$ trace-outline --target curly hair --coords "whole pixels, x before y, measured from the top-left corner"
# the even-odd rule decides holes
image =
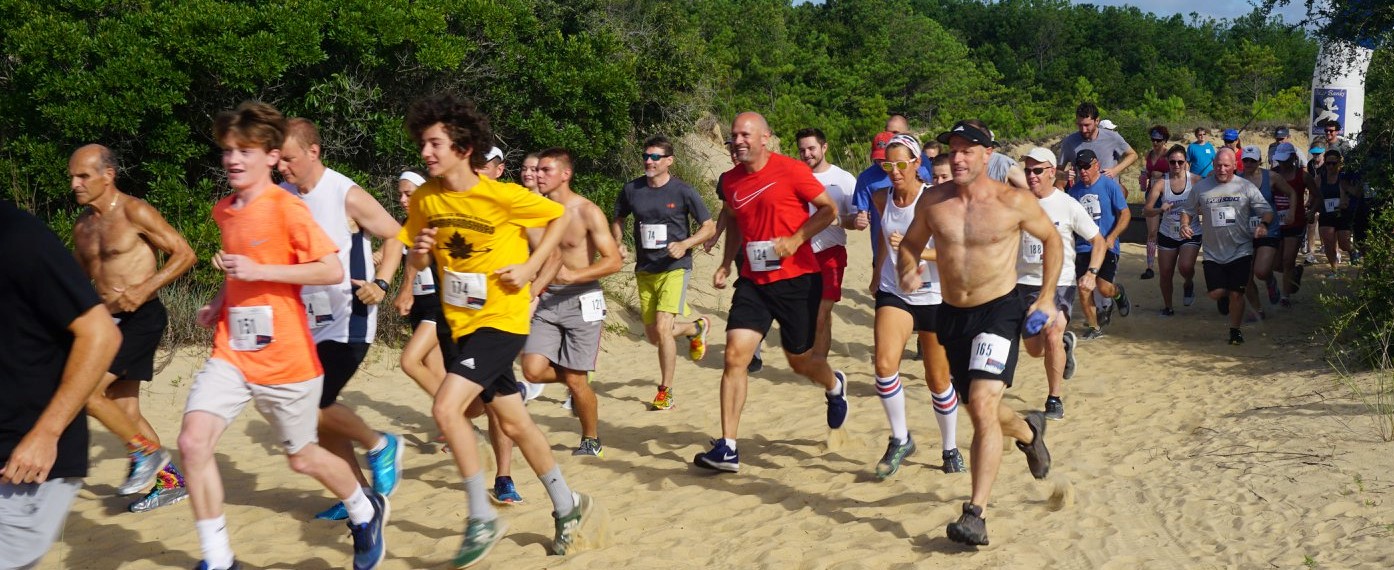
[[[219,112],[213,123],[213,134],[217,143],[226,149],[228,143],[257,145],[267,152],[280,149],[286,136],[287,124],[285,117],[274,107],[268,104],[256,101],[242,102],[235,110]]]
[[[480,112],[472,100],[459,98],[448,92],[430,96],[413,102],[407,112],[406,127],[411,136],[418,144],[422,144],[425,131],[436,124],[442,124],[455,152],[462,154],[469,153],[470,167],[477,170],[485,167],[487,150],[492,147],[492,136],[487,116]]]

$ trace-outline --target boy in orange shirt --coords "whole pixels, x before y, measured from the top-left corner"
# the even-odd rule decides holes
[[[300,286],[339,284],[344,272],[333,243],[321,230],[302,201],[273,185],[270,172],[278,161],[286,126],[284,117],[269,104],[249,102],[217,116],[212,133],[222,148],[222,163],[234,193],[216,203],[212,213],[220,229],[222,248],[214,263],[227,274],[223,288],[196,314],[200,326],[215,327],[213,354],[195,378],[188,399],[178,443],[186,464],[185,475],[204,559],[196,570],[237,569],[222,508],[224,490],[213,452],[223,432],[250,400],[270,423],[296,472],[312,476],[343,501],[349,512],[349,525],[354,543],[354,570],[374,568],[386,554],[382,531],[390,510],[385,497],[360,487],[347,462],[317,445],[318,404],[324,380],[300,295]]]

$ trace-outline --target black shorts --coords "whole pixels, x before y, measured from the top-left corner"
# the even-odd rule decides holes
[[[912,316],[914,332],[931,333],[936,332],[937,309],[940,305],[912,305],[896,295],[884,291],[878,290],[875,297],[875,308],[892,307],[905,311]]]
[[[1289,227],[1280,227],[1280,239],[1301,239],[1305,234],[1307,227],[1304,225],[1301,226]]]
[[[1067,324],[1072,317],[1072,308],[1078,294],[1076,286],[1056,286],[1054,295],[1056,308],[1066,319]],[[1036,285],[1018,284],[1016,290],[1022,297],[1023,305],[1028,308],[1035,303],[1039,297],[1041,287]]]
[[[782,348],[790,354],[803,354],[813,347],[816,331],[816,321],[822,293],[822,278],[820,272],[814,272],[761,285],[742,277],[737,280],[728,317],[727,330],[748,329],[767,334],[773,321],[779,323]]]
[[[945,347],[954,387],[963,403],[969,401],[972,381],[985,380],[1002,381],[1008,388],[1012,385],[1019,348],[1019,340],[1027,306],[1016,289],[1003,296],[973,308],[958,308],[945,303],[939,307],[937,327],[939,342]]]
[[[1177,250],[1184,246],[1189,246],[1199,248],[1201,245],[1201,235],[1193,235],[1190,239],[1182,240],[1176,240],[1165,235],[1159,233],[1157,237],[1157,246],[1162,249],[1169,250]]]
[[[1262,247],[1277,248],[1281,247],[1281,238],[1273,235],[1269,235],[1263,238],[1255,238],[1252,245],[1256,248]]]
[[[122,341],[117,353],[108,371],[119,379],[149,381],[153,379],[155,355],[168,323],[168,312],[157,295],[134,311],[117,313],[112,316],[118,320],[118,328],[122,334]]]
[[[1203,270],[1207,288],[1210,292],[1221,289],[1243,293],[1251,279],[1253,255],[1242,257],[1228,263],[1220,263],[1208,260],[1203,261]]]
[[[1119,258],[1118,254],[1109,250],[1105,255],[1103,262],[1096,277],[1105,281],[1113,282],[1116,274]],[[1076,280],[1087,272],[1092,252],[1081,252],[1076,254],[1075,273]],[[1159,241],[1162,236],[1159,235]]]
[[[343,389],[356,372],[367,354],[370,344],[366,343],[345,343],[333,341],[323,341],[316,344],[317,354],[324,372],[323,388],[319,405],[321,410],[335,403]]]
[[[1318,219],[1319,227],[1331,227],[1339,231],[1349,231],[1351,228],[1351,217],[1348,211],[1335,211],[1331,212],[1322,212]]]
[[[514,362],[526,343],[527,336],[485,327],[461,337],[456,341],[454,355],[445,362],[449,373],[456,374],[482,387],[481,400],[486,404],[492,402],[496,396],[505,396],[518,393],[517,381],[513,371]]]
[[[413,296],[413,303],[408,315],[409,322],[413,331],[419,326],[422,321],[428,321],[439,324],[443,321],[442,310],[438,294],[432,293],[431,294],[417,295]]]

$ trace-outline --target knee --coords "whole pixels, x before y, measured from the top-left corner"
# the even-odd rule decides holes
[[[804,376],[808,376],[816,370],[819,358],[813,354],[811,349],[799,355],[789,354],[787,360],[792,370],[797,374]]]
[[[187,429],[180,433],[177,441],[181,456],[185,464],[205,463],[212,460],[213,454],[213,439],[202,434],[191,433]]]
[[[463,410],[453,402],[445,401],[438,399],[432,404],[432,417],[439,426],[452,425],[458,421],[464,421]]]
[[[659,333],[660,328],[657,323],[645,325],[645,340],[651,345],[657,346],[660,340]],[[671,329],[671,324],[669,328]]]
[[[317,472],[318,463],[307,452],[308,448],[303,448],[299,451],[288,456],[289,467],[298,474],[313,475]]]
[[[547,370],[551,366],[539,364],[529,359],[525,359],[520,367],[525,380],[534,383],[540,383],[543,379]]]
[[[1226,297],[1226,290],[1222,289],[1217,289],[1215,290],[1211,290],[1207,292],[1207,296],[1211,299],[1218,300]]]

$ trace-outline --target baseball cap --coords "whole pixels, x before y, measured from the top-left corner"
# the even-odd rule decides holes
[[[1098,159],[1096,153],[1091,149],[1082,149],[1077,152],[1074,162],[1075,167],[1087,169],[1092,166]]]
[[[1056,165],[1057,161],[1056,155],[1049,149],[1042,147],[1034,147],[1027,154],[1022,157],[1023,162],[1027,159],[1040,163],[1044,163],[1052,166]]]
[[[497,147],[492,147],[486,155],[486,162],[489,161],[497,160],[501,162],[504,160],[504,154],[502,150]]]
[[[1223,132],[1222,139],[1225,141],[1236,141],[1239,137],[1239,132],[1235,129],[1225,129]]]
[[[1290,143],[1284,142],[1278,144],[1274,149],[1270,158],[1272,161],[1277,162],[1288,160],[1296,154],[1296,148]]]
[[[987,147],[993,147],[995,144],[992,134],[983,130],[972,124],[966,121],[959,121],[948,131],[939,134],[935,139],[942,144],[948,144],[950,140],[953,136],[959,136],[964,138],[975,144]]]
[[[1117,130],[1117,125],[1112,121],[1108,119],[1104,119],[1099,122],[1099,127],[1109,130]]]
[[[1277,127],[1274,132],[1275,138],[1286,138],[1290,136],[1289,129],[1286,127]]]
[[[1257,162],[1262,162],[1262,153],[1260,148],[1255,145],[1246,145],[1242,148],[1243,160],[1253,160]]]
[[[1325,152],[1324,148],[1320,146],[1315,146],[1310,149],[1310,153],[1314,155],[1321,154]]]
[[[1150,140],[1164,140],[1168,138],[1162,131],[1153,129],[1155,130],[1150,131],[1149,136]]]
[[[895,137],[895,133],[888,131],[884,131],[877,134],[873,139],[871,149],[871,160],[885,160],[885,150],[891,140]]]

